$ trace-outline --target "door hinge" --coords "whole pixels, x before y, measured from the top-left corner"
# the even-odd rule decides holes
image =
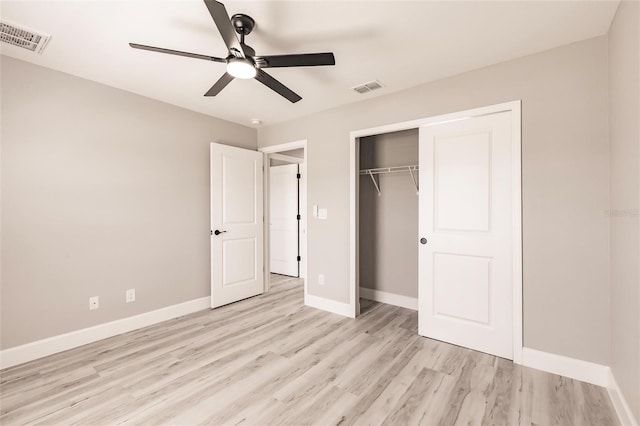
[[[299,213],[296,218],[297,220],[301,220],[301,216]]]
[[[301,256],[297,256],[297,261],[301,261]]]
[[[299,173],[297,173],[297,177],[296,175],[297,179],[299,179],[301,178],[301,174]]]

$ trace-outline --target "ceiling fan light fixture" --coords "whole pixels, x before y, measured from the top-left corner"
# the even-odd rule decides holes
[[[236,78],[243,79],[250,79],[256,77],[257,71],[255,66],[249,59],[237,58],[233,58],[228,61],[227,66],[227,73]]]

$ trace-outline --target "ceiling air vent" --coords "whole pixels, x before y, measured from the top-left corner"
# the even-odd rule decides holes
[[[369,82],[353,87],[352,89],[357,92],[361,94],[362,94],[375,90],[382,88],[383,86],[379,81],[375,80],[370,82]]]
[[[50,35],[48,35],[31,30],[23,26],[17,25],[3,20],[0,24],[0,41],[32,51],[41,54],[50,39]]]

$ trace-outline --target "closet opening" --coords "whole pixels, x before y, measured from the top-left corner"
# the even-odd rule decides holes
[[[359,138],[359,185],[358,202],[359,260],[358,264],[360,303],[362,313],[375,304],[369,301],[381,302],[417,311],[418,303],[418,227],[419,137],[417,128],[368,136]],[[417,332],[417,314],[406,312],[410,319],[411,327]]]

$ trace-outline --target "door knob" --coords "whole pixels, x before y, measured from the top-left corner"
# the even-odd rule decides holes
[[[228,231],[225,231],[215,230],[214,233],[216,236],[222,234],[222,233],[226,233]]]
[[[420,239],[420,243],[424,245],[425,244],[427,243],[427,239],[423,237],[423,238]]]

